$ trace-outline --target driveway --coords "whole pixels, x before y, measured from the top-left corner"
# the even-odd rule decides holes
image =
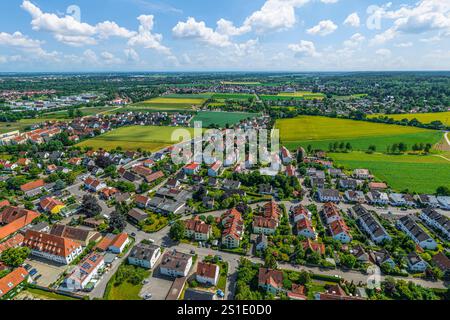
[[[163,275],[161,275],[159,266],[152,273],[152,275],[149,279],[148,277],[149,283],[145,284],[141,290],[140,295],[142,298],[147,294],[152,294],[151,300],[165,300],[168,294],[173,283],[173,279],[170,278]]]

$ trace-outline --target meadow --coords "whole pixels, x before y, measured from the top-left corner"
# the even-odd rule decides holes
[[[249,98],[253,98],[256,96],[252,94],[238,94],[220,93],[216,93],[212,95],[212,98],[216,100],[248,100]]]
[[[360,152],[352,152],[350,153],[330,153],[329,156],[335,161],[335,165],[339,166],[343,166],[348,169],[365,168],[369,169],[376,178],[389,184],[393,189],[401,192],[406,189],[412,192],[425,193],[434,193],[439,186],[446,186],[450,187],[450,162],[437,156],[431,155],[426,156],[412,155],[401,155],[371,154]]]
[[[419,121],[424,124],[428,124],[434,121],[440,121],[444,124],[448,126],[450,126],[450,111],[446,112],[426,113],[397,114],[389,114],[383,115],[379,114],[371,116],[369,117],[371,118],[375,118],[379,116],[386,116],[395,120],[401,120],[406,119],[411,120],[415,118]]]
[[[219,112],[201,111],[195,116],[191,122],[191,125],[193,125],[195,121],[202,121],[203,128],[207,128],[211,125],[217,125],[225,128],[226,124],[233,125],[238,123],[242,120],[249,118],[253,118],[258,116],[259,114],[254,113],[236,112]]]
[[[112,150],[120,146],[124,150],[134,150],[141,149],[147,151],[154,152],[160,150],[177,142],[171,140],[172,132],[180,128],[161,126],[130,126],[116,129],[107,133],[82,142],[76,145],[82,147],[90,147],[96,150],[102,148],[106,150]],[[187,130],[193,135],[193,128],[184,128]]]
[[[349,142],[352,146],[353,150],[359,150],[366,151],[370,145],[375,145],[378,152],[385,152],[388,146],[393,144],[402,142],[410,146],[415,143],[430,143],[434,145],[440,141],[442,137],[442,132],[418,128],[350,120],[315,116],[300,116],[292,119],[282,119],[277,121],[275,127],[280,130],[280,138],[283,144],[290,149],[295,149],[300,146],[306,147],[309,145],[317,149],[328,150],[329,144],[336,142]]]
[[[209,97],[209,95],[174,95],[170,96],[159,97],[134,104],[128,107],[130,109],[136,108],[140,110],[167,111],[182,111],[191,110],[195,106],[201,106]]]
[[[314,93],[310,91],[299,91],[295,92],[287,92],[279,93],[278,96],[285,97],[295,97],[302,98],[306,100],[311,100],[316,99],[320,100],[325,98],[325,95],[322,93]]]

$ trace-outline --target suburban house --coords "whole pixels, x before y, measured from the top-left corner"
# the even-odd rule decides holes
[[[361,245],[356,245],[356,246],[350,249],[349,251],[357,260],[358,261],[362,263],[369,263],[370,261],[370,257],[369,255],[364,249]]]
[[[318,200],[321,202],[330,202],[339,203],[341,199],[340,196],[339,191],[334,189],[319,189],[317,192]]]
[[[222,225],[224,229],[222,233],[222,245],[228,248],[238,248],[243,237],[244,233],[244,222],[240,212],[233,208],[233,209],[229,210],[223,215],[221,219],[222,221]]]
[[[94,192],[98,192],[107,187],[107,185],[99,180],[91,177],[88,177],[84,182],[84,187],[88,190]]]
[[[255,243],[256,247],[256,251],[263,251],[267,249],[268,244],[268,240],[266,235],[262,234],[260,234],[256,239]]]
[[[146,176],[145,175],[145,179],[147,183],[152,183],[156,181],[165,177],[164,173],[162,171],[158,171]]]
[[[323,206],[322,213],[325,221],[328,226],[329,231],[331,235],[334,239],[343,243],[348,243],[352,241],[352,237],[349,231],[350,230],[341,216],[339,208],[333,203],[329,202]]]
[[[428,264],[416,253],[414,252],[410,252],[412,253],[408,254],[407,259],[408,269],[412,272],[423,272],[428,268]]]
[[[83,246],[87,246],[91,241],[96,241],[101,237],[99,233],[95,231],[87,229],[60,224],[56,224],[52,226],[52,227],[49,233],[52,235],[70,239],[79,243],[83,245]]]
[[[24,267],[20,267],[15,269],[0,279],[0,300],[5,300],[12,297],[16,293],[15,289],[23,283],[28,280],[28,272]]]
[[[396,264],[386,249],[382,249],[378,251],[373,251],[370,253],[370,257],[371,261],[381,267],[382,265],[387,264],[392,268],[396,268]]]
[[[156,263],[161,256],[161,250],[158,246],[151,244],[140,243],[133,247],[128,257],[129,264],[141,267],[148,269],[153,269]]]
[[[329,288],[328,288],[326,292],[322,293],[319,293],[321,292],[315,294],[315,300],[363,300],[365,299],[359,296],[348,295],[339,285],[340,284],[336,284]]]
[[[160,265],[160,272],[164,275],[175,277],[186,277],[188,274],[192,266],[193,260],[191,255],[189,255],[175,251],[167,252],[163,255],[162,261]]]
[[[325,221],[328,225],[329,224],[334,221],[341,219],[340,212],[339,208],[334,204],[329,202],[324,204],[322,213]]]
[[[348,243],[352,241],[352,237],[349,231],[349,229],[344,220],[343,221],[342,219],[331,222],[328,227],[333,239],[341,242],[342,243]]]
[[[93,252],[80,261],[80,262],[73,270],[70,274],[64,281],[63,289],[70,291],[80,291],[85,289],[94,277],[98,276],[100,271],[104,268],[105,264],[103,255]]]
[[[137,225],[142,222],[146,220],[148,218],[148,214],[140,209],[136,208],[132,208],[127,214],[127,216],[128,220]]]
[[[283,146],[280,150],[281,155],[281,159],[283,163],[284,164],[288,164],[292,162],[293,160],[293,158],[291,154],[287,148]]]
[[[314,228],[310,220],[311,219],[305,218],[297,221],[296,226],[296,231],[298,236],[302,236],[311,239],[316,239],[317,235]]]
[[[118,254],[122,253],[125,248],[130,241],[127,233],[121,233],[116,235],[110,234],[106,235],[97,245],[96,248],[100,251],[109,251],[113,253]]]
[[[405,195],[397,193],[391,193],[390,195],[389,193],[390,204],[393,206],[402,206],[415,207],[416,205],[414,200],[412,196],[405,194]]]
[[[424,249],[428,249],[432,250],[436,249],[437,245],[436,241],[431,237],[414,221],[412,217],[407,215],[397,220],[397,224],[398,228],[405,232],[408,236],[422,248]]]
[[[367,194],[367,196],[369,204],[376,205],[384,206],[388,204],[389,203],[389,199],[388,195],[384,192],[373,190],[374,191],[369,191]]]
[[[371,179],[372,177],[368,169],[355,169],[353,173],[353,176],[358,179],[366,180],[367,179]]]
[[[138,207],[143,209],[149,207],[151,199],[148,197],[141,195],[136,195],[135,198],[135,202]]]
[[[45,186],[45,184],[44,180],[40,179],[40,180],[33,181],[20,186],[21,192],[22,190],[25,194],[26,195],[32,197],[41,194]]]
[[[292,211],[292,218],[294,223],[296,223],[300,220],[305,219],[311,219],[312,215],[310,211],[304,206],[303,205],[299,205],[290,210]]]
[[[450,219],[447,217],[430,208],[427,208],[422,210],[419,216],[423,221],[424,221],[430,226],[436,229],[437,229],[444,234],[447,239],[450,239]]]
[[[450,210],[450,196],[438,196],[437,199],[439,203],[439,207],[445,210]]]
[[[31,249],[31,254],[42,258],[64,264],[69,264],[78,256],[82,253],[82,248],[81,244],[70,239],[50,234],[38,232],[31,230],[27,230],[25,234],[24,245]]]
[[[115,195],[119,193],[119,190],[115,188],[111,187],[108,187],[101,190],[100,193],[101,198],[107,201],[114,199]]]
[[[261,216],[255,216],[253,219],[253,223],[252,227],[254,235],[255,234],[261,234],[270,235],[275,233],[276,229],[278,226],[278,222],[276,219],[263,217]]]
[[[41,215],[39,213],[21,208],[15,207],[4,207],[0,215],[0,240],[6,238],[32,223],[32,222]]]
[[[361,205],[356,205],[351,209],[354,214],[355,218],[357,221],[374,242],[378,244],[384,241],[389,241],[392,239],[388,234],[385,229],[378,220],[374,217],[372,213],[367,210],[366,208]]]
[[[196,279],[199,283],[213,286],[217,285],[219,277],[219,273],[220,269],[218,265],[210,263],[200,262],[199,262],[197,266]]]
[[[274,270],[266,268],[261,268],[259,269],[258,280],[258,286],[264,290],[273,294],[276,294],[283,290],[283,272],[278,270]]]
[[[216,161],[216,162],[212,164],[208,170],[208,176],[212,177],[216,177],[220,175],[220,171],[222,167],[222,162],[220,161]]]
[[[185,237],[194,239],[197,241],[206,241],[211,237],[212,229],[211,225],[209,225],[199,219],[191,219],[183,221],[185,225]]]
[[[41,207],[43,211],[53,214],[59,214],[61,210],[65,207],[65,204],[59,200],[51,197],[46,197],[40,201],[40,207]]]
[[[344,196],[347,202],[352,203],[365,203],[366,201],[366,199],[364,193],[361,191],[347,190],[346,192],[345,190]]]
[[[127,233],[121,233],[117,235],[110,244],[108,249],[113,253],[119,254],[122,253],[125,248],[130,241],[130,240]]]
[[[369,190],[374,191],[374,190],[379,191],[383,191],[389,188],[388,187],[385,182],[370,182],[368,185]]]
[[[194,162],[187,165],[183,168],[183,172],[184,171],[186,175],[193,175],[198,173],[200,169],[200,164]]]
[[[417,202],[418,202],[420,206],[425,207],[438,208],[439,206],[439,201],[438,201],[436,196],[432,195],[420,194],[422,195],[416,195],[415,198]]]
[[[339,187],[343,189],[348,189],[353,190],[357,188],[358,186],[358,182],[354,179],[343,179],[339,180]]]

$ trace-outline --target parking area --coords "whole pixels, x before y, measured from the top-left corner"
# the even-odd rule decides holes
[[[159,266],[152,274],[152,276],[148,280],[150,281],[144,285],[139,295],[144,298],[146,294],[151,294],[152,296],[151,300],[165,300],[173,283],[173,279],[166,277],[161,275],[159,271]]]
[[[66,270],[67,266],[63,265],[59,265],[50,261],[41,259],[36,257],[31,256],[24,262],[31,266],[29,272],[34,269],[38,272],[32,277],[36,282],[36,284],[42,286],[47,287],[56,281],[62,273]]]

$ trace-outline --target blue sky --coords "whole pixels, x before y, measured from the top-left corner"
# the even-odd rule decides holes
[[[19,71],[265,71],[334,71],[387,70],[450,70],[450,0],[393,0],[391,2],[376,0],[158,0],[9,0],[0,2],[0,72]]]

